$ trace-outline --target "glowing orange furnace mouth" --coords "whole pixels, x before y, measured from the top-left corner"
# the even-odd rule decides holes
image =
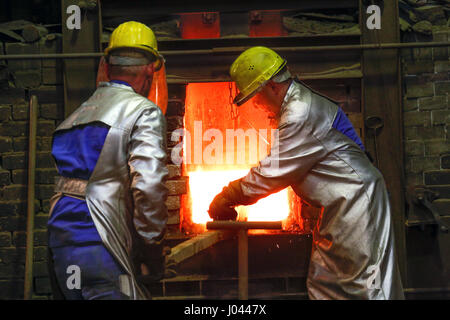
[[[250,168],[257,165],[258,161],[268,154],[270,149],[267,143],[270,137],[260,139],[261,134],[257,133],[258,144],[257,149],[248,136],[242,139],[232,138],[233,147],[231,151],[224,138],[213,136],[218,134],[225,137],[227,130],[269,130],[274,129],[266,114],[255,106],[251,100],[236,110],[230,104],[230,97],[235,94],[235,88],[227,82],[218,83],[191,83],[187,85],[186,91],[185,116],[184,120],[185,130],[189,133],[189,137],[184,136],[183,151],[183,171],[189,178],[189,190],[186,205],[191,217],[191,222],[204,225],[207,221],[211,221],[208,212],[209,205],[215,196],[231,181],[244,177],[248,172]],[[289,216],[290,210],[288,188],[260,200],[254,205],[237,207],[238,219],[250,221],[277,221],[284,220]],[[205,161],[204,155],[208,152],[218,159],[223,156],[210,151],[213,144],[223,151],[224,164],[226,158],[231,154],[237,158],[244,155],[245,162],[237,165],[218,165]],[[201,124],[200,136],[198,128],[199,120]],[[203,158],[199,157],[198,152],[203,153]],[[190,161],[186,161],[187,155]],[[202,162],[196,161],[202,158]]]

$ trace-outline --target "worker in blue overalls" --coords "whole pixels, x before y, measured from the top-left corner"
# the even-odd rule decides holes
[[[105,52],[110,82],[101,83],[93,95],[63,122],[56,130],[53,137],[52,153],[60,176],[56,183],[56,193],[52,200],[48,224],[49,244],[52,266],[50,271],[56,278],[59,291],[65,299],[147,299],[151,296],[144,286],[136,280],[144,264],[151,276],[157,277],[163,269],[162,241],[165,233],[167,218],[167,190],[165,183],[168,173],[166,166],[166,125],[164,116],[159,107],[146,98],[151,87],[153,74],[165,61],[157,50],[156,38],[151,29],[140,23],[131,21],[122,24],[115,29]]]

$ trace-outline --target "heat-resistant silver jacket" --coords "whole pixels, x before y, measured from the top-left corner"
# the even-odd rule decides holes
[[[164,235],[167,219],[167,208],[165,204],[168,192],[165,183],[168,172],[166,166],[166,122],[161,110],[148,99],[138,94],[129,86],[112,83],[101,83],[95,93],[62,123],[55,131],[69,129],[76,126],[99,121],[108,125],[110,128],[95,168],[87,184],[85,198],[92,218],[104,244],[128,275],[129,286],[123,290],[133,299],[145,299],[150,297],[145,289],[136,282],[136,271],[138,266],[134,266],[132,260],[133,238],[138,237],[150,246]],[[59,197],[54,197],[53,204],[57,201]]]
[[[349,138],[332,127],[338,108],[336,104],[322,96],[315,93],[298,81],[293,81],[286,94],[281,110],[278,129],[279,135],[272,146],[271,153],[249,172],[241,183],[243,194],[251,199],[258,199],[290,185],[298,196],[313,205],[323,208],[313,235],[313,245],[307,281],[308,292],[310,299],[403,299],[403,291],[394,249],[394,239],[389,200],[383,177],[377,169],[372,165],[363,151]]]

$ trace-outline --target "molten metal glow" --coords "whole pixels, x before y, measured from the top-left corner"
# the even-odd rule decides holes
[[[199,224],[204,224],[208,221],[211,221],[207,211],[211,202],[217,194],[221,192],[223,187],[232,181],[241,178],[247,174],[249,170],[202,171],[198,170],[187,173],[189,176],[189,186],[192,203],[192,222]],[[277,193],[262,199],[255,204],[250,206],[240,206],[236,208],[239,215],[238,220],[257,221],[278,221],[286,219],[289,214],[289,205],[288,190],[285,189]]]
[[[189,191],[182,208],[184,217],[195,224],[203,225],[210,220],[208,213],[209,205],[214,198],[229,182],[245,176],[251,167],[256,166],[261,159],[267,155],[270,150],[258,133],[274,128],[266,114],[255,106],[252,101],[248,101],[242,107],[231,106],[230,102],[236,94],[236,89],[234,84],[223,82],[216,83],[191,83],[187,85],[184,123],[186,131],[190,133],[191,141],[186,136],[183,140],[183,153],[186,158],[183,162],[185,175],[189,176]],[[236,208],[239,215],[238,220],[259,221],[278,221],[286,219],[290,212],[289,190],[285,189],[276,194],[271,195],[250,206],[241,206]],[[242,139],[237,137],[227,142],[226,138],[228,130],[245,130],[256,129],[255,139],[246,138]],[[223,162],[223,164],[207,162],[208,154],[218,155],[221,150],[223,154],[216,159],[226,159],[226,154],[232,154],[236,156],[236,161],[230,164]],[[206,134],[210,130],[215,130],[214,140]],[[214,144],[217,148],[214,153],[206,151]],[[239,162],[237,156],[244,156],[245,161]],[[267,134],[268,143],[271,143],[271,134]],[[256,139],[257,148],[253,148]],[[186,160],[190,154],[191,161]]]

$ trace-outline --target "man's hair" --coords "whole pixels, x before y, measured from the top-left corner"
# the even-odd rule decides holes
[[[147,65],[157,60],[152,56],[136,50],[126,48],[128,49],[117,49],[110,53],[108,57],[110,77],[119,76],[136,76],[144,70]],[[119,65],[110,63],[109,59],[113,60],[115,56],[116,57],[122,57],[135,58],[140,60],[144,58],[145,64],[141,65]],[[110,58],[113,57],[113,59]]]

